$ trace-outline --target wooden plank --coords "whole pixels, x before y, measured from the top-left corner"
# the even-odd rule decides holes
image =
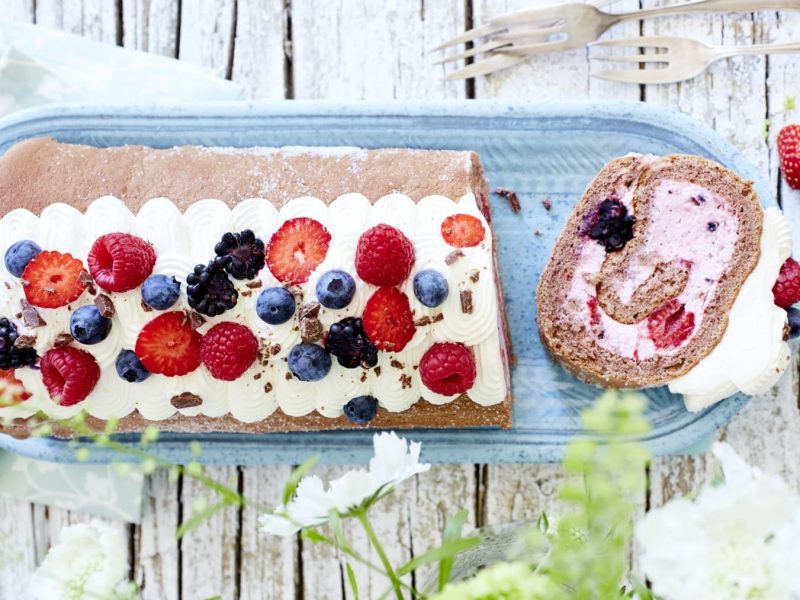
[[[123,11],[123,45],[128,48],[176,58],[178,49],[177,45],[179,0],[125,0],[122,5]]]
[[[378,3],[367,0],[297,0],[292,3],[293,42],[294,96],[301,99],[428,99],[463,98],[465,91],[465,82],[444,82],[439,79],[447,71],[442,67],[433,67],[430,63],[436,58],[425,51],[438,42],[463,30],[465,21],[463,0],[448,0],[433,2],[415,1]]]
[[[0,552],[0,596],[7,598],[15,598],[24,599],[28,597],[27,583],[30,576],[37,564],[37,559],[32,508],[30,503],[8,498],[0,498]]]
[[[283,42],[288,36],[288,17],[284,5],[284,0],[239,0],[237,7],[237,20],[232,72],[232,79],[244,85],[246,97],[257,100],[283,99],[286,95],[287,70],[290,66],[286,52],[292,50]]]
[[[34,4],[33,0],[6,0],[6,1],[3,7],[3,18],[13,21],[18,21],[30,23],[34,22]]]
[[[233,47],[235,16],[235,8],[236,4],[234,0],[197,0],[190,2],[182,2],[180,20],[181,24],[178,55],[180,59],[208,68],[219,77],[229,77]]]
[[[142,591],[142,600],[176,600],[180,598],[179,586],[180,546],[175,534],[179,523],[180,502],[178,482],[170,482],[167,470],[160,470],[146,479],[142,521],[135,531],[134,544],[136,558],[134,573],[135,579]]]
[[[52,28],[59,29],[75,34],[82,35],[93,40],[116,45],[121,37],[116,2],[108,0],[37,0],[35,7],[37,24]]]

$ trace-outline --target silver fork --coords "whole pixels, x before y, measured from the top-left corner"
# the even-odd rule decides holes
[[[512,65],[533,54],[563,51],[581,47],[596,40],[611,27],[623,21],[697,12],[746,12],[768,9],[800,9],[800,0],[695,0],[691,2],[671,6],[614,14],[607,13],[590,4],[571,4],[553,5],[519,11],[490,19],[486,24],[468,31],[438,46],[434,51],[487,36],[487,41],[476,45],[469,50],[446,58],[443,62],[448,62],[485,52],[489,57],[446,75],[445,80],[461,79],[483,75]],[[521,26],[517,31],[511,28]],[[549,23],[542,27],[541,22]]]
[[[592,43],[591,47],[627,47],[637,49],[641,54],[627,55],[591,56],[592,61],[634,63],[636,67],[629,69],[591,73],[595,77],[615,81],[645,84],[672,83],[692,78],[703,72],[709,65],[718,60],[738,55],[757,54],[792,53],[800,52],[800,43],[774,44],[731,47],[711,46],[692,39],[676,37],[642,37],[604,41]],[[644,54],[646,50],[666,49],[666,53]],[[663,67],[645,69],[645,65],[658,65],[659,63],[667,65]]]

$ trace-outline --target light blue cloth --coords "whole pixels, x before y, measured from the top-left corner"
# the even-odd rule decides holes
[[[31,107],[60,102],[147,104],[240,99],[243,91],[242,86],[216,77],[201,68],[171,59],[132,51],[91,41],[75,36],[30,25],[12,23],[0,20],[0,117]],[[30,459],[3,452],[0,456],[0,494],[27,501],[52,505],[131,522],[139,522],[144,476],[138,467],[121,467],[112,465],[54,464]]]

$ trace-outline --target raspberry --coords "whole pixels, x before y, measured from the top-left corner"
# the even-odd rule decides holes
[[[56,308],[64,306],[78,298],[83,292],[86,286],[81,275],[83,268],[82,262],[71,255],[53,251],[43,251],[29,262],[22,275],[22,281],[26,298],[31,305],[46,308]]]
[[[152,245],[139,237],[125,233],[110,233],[101,236],[95,241],[90,250],[87,259],[90,272],[96,284],[105,290],[113,292],[124,292],[135,288],[142,284],[151,273],[156,261],[156,254]]]
[[[777,145],[780,162],[784,178],[791,188],[796,189],[800,189],[800,125],[796,124],[785,126],[780,132],[777,139]]]
[[[451,246],[458,248],[477,246],[485,238],[485,231],[482,222],[476,216],[460,213],[445,218],[441,226],[441,233],[445,241]]]
[[[385,224],[379,224],[363,233],[358,242],[355,258],[356,272],[362,280],[370,284],[389,287],[398,285],[407,279],[410,274],[415,258],[414,248],[406,236],[400,230]]]
[[[380,350],[396,352],[402,351],[414,335],[416,330],[408,298],[396,288],[384,287],[377,290],[367,301],[363,316],[364,329],[369,340]]]
[[[7,370],[0,370],[0,406],[6,406],[18,404],[28,399],[32,396],[24,387],[21,381],[17,379],[13,369]]]
[[[656,348],[663,350],[677,348],[691,335],[695,327],[695,317],[694,313],[684,311],[686,307],[675,298],[664,303],[649,316],[647,322],[648,333]]]
[[[94,388],[100,376],[100,368],[94,357],[86,351],[70,346],[54,348],[45,353],[40,362],[40,370],[43,382],[51,398],[62,406],[72,406],[86,399]]]
[[[232,381],[240,377],[254,362],[258,353],[258,342],[255,336],[246,326],[232,322],[221,322],[212,327],[203,337],[201,344],[201,360],[214,378],[227,381]]]
[[[270,271],[280,281],[287,284],[298,284],[305,283],[311,274],[326,257],[331,238],[330,234],[326,228],[316,220],[305,217],[286,220],[273,235],[266,248],[266,262]]]
[[[193,329],[186,314],[181,311],[171,311],[160,315],[146,324],[138,335],[134,351],[148,372],[172,376],[184,375],[198,368],[201,361],[201,335]]]
[[[796,303],[800,300],[800,265],[793,258],[788,258],[782,266],[780,270],[778,278],[773,288],[774,301],[777,306],[784,308],[788,308]]]
[[[436,343],[427,350],[420,361],[419,370],[423,384],[433,392],[446,396],[465,393],[473,386],[476,376],[476,367],[472,353],[467,347],[459,343],[448,342],[446,343]]]

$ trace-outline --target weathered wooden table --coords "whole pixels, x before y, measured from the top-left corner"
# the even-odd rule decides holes
[[[780,126],[800,116],[785,107],[786,98],[800,94],[800,58],[789,56],[735,58],[721,62],[698,79],[677,85],[645,86],[611,84],[590,78],[586,50],[541,57],[498,75],[467,82],[443,83],[441,67],[430,67],[426,49],[487,16],[538,4],[533,0],[0,0],[0,16],[57,28],[111,44],[166,55],[208,67],[219,75],[243,83],[252,99],[337,99],[358,100],[495,98],[558,102],[565,98],[640,100],[674,107],[712,125],[746,153],[768,178],[800,236],[800,196],[780,183],[774,141]],[[334,553],[290,539],[270,538],[258,533],[256,513],[249,509],[219,514],[180,542],[175,539],[176,526],[206,490],[189,479],[171,485],[163,474],[149,478],[142,525],[119,524],[130,539],[130,571],[147,599],[258,598],[341,598],[348,597],[341,564]],[[562,469],[548,465],[499,466],[460,464],[434,467],[431,473],[405,485],[382,509],[375,527],[395,558],[407,557],[436,541],[447,514],[466,507],[474,526],[530,518],[552,507]],[[800,412],[798,408],[797,369],[793,367],[772,392],[754,399],[719,437],[732,443],[748,459],[800,486]],[[680,34],[716,43],[737,44],[796,41],[800,35],[800,14],[772,12],[731,16],[698,16],[627,24],[614,29],[612,35]],[[0,499],[0,539],[23,557],[0,572],[0,598],[25,598],[25,579],[63,525],[89,518],[83,514]],[[649,467],[650,491],[640,499],[642,513],[707,481],[712,467],[707,455],[658,459]],[[264,503],[274,504],[290,467],[213,467],[210,472]],[[357,568],[366,599],[384,590],[383,584]],[[620,0],[616,9],[639,9],[639,0]],[[369,553],[366,539],[356,535],[356,546]],[[344,468],[320,468],[324,475],[334,476]],[[644,8],[659,5],[661,0],[641,0]]]

